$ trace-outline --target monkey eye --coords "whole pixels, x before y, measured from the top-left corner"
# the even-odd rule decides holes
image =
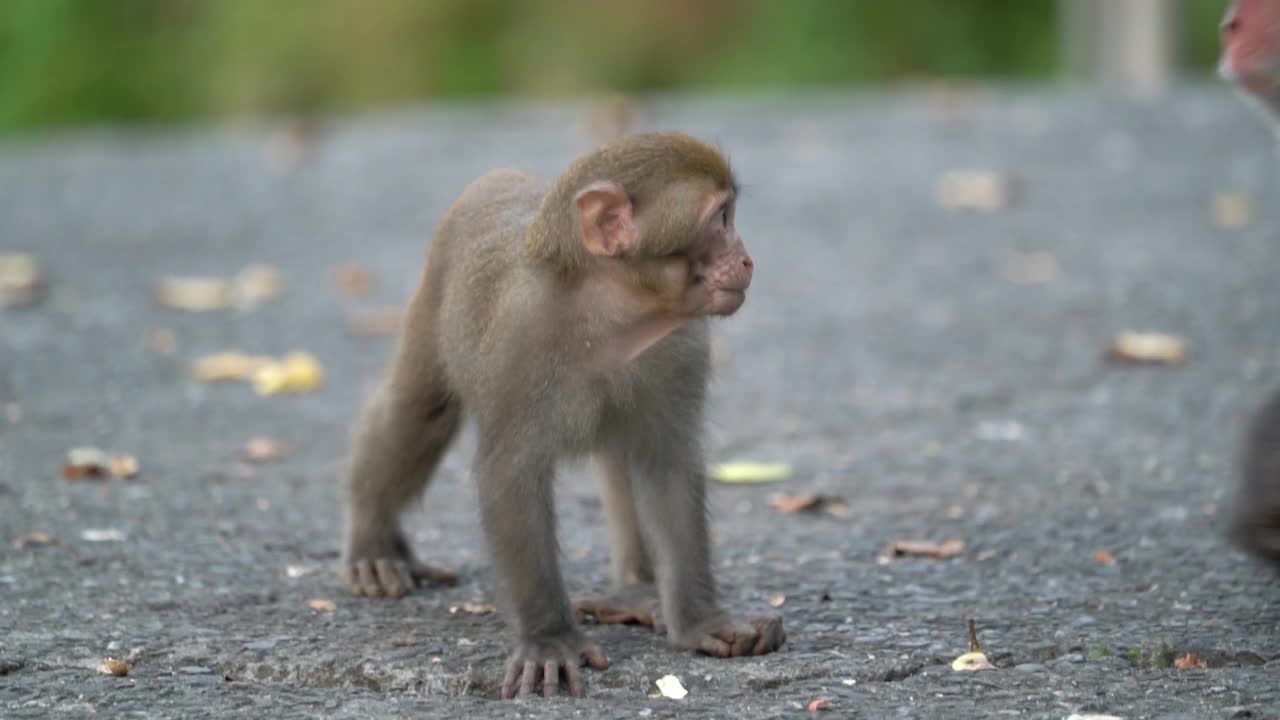
[[[729,207],[727,204],[722,208],[721,215],[722,224],[727,227],[729,224]]]
[[[1240,20],[1234,17],[1223,24],[1221,29],[1226,34],[1232,35],[1239,31],[1240,25]]]

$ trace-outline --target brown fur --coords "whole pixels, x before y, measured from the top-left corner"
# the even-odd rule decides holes
[[[440,220],[389,377],[365,413],[348,472],[349,520],[342,572],[353,593],[371,596],[403,596],[422,578],[450,580],[448,573],[415,560],[400,529],[399,513],[423,488],[460,427],[464,409],[477,420],[480,442],[473,464],[484,528],[517,641],[503,680],[504,696],[531,693],[540,677],[544,694],[555,694],[563,672],[574,695],[582,692],[577,668],[584,660],[601,670],[608,662],[579,629],[561,579],[551,483],[560,458],[593,453],[604,467],[605,495],[615,544],[614,576],[617,589],[641,586],[635,597],[656,598],[646,617],[661,616],[673,643],[717,655],[763,654],[779,647],[786,637],[776,616],[736,623],[719,608],[706,524],[701,427],[709,370],[708,314],[733,314],[750,282],[751,263],[730,220],[735,184],[728,164],[716,150],[683,134],[669,133],[629,137],[585,156],[551,185],[518,170],[493,171],[469,185]],[[623,257],[592,254],[582,240],[589,220],[609,240],[592,248],[627,247]],[[590,185],[612,215],[580,215],[574,199]]]

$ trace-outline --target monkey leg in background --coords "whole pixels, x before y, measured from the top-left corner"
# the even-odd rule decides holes
[[[581,632],[560,573],[553,494],[555,468],[562,458],[595,454],[602,462],[614,546],[614,585],[649,598],[649,623],[659,611],[672,643],[719,657],[769,653],[786,641],[780,616],[736,620],[721,608],[716,591],[706,519],[702,416],[709,374],[709,318],[733,315],[744,303],[754,267],[735,226],[737,186],[726,159],[715,149],[679,132],[626,137],[583,156],[551,184],[514,169],[493,171],[473,182],[443,215],[431,244],[421,285],[411,301],[395,365],[358,433],[349,473],[348,538],[343,564],[350,588],[358,594],[398,595],[412,588],[415,565],[399,526],[399,511],[422,487],[457,431],[463,409],[475,418],[480,435],[473,467],[484,529],[514,641],[502,682],[502,695],[558,694],[562,678],[573,695],[582,694],[579,666],[608,667],[606,656]]]

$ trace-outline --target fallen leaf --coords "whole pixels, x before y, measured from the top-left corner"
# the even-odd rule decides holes
[[[980,652],[968,652],[954,659],[952,666],[953,671],[973,671],[994,670],[997,668],[990,663],[984,653]]]
[[[334,276],[335,285],[341,294],[350,297],[360,297],[368,294],[372,284],[372,275],[368,269],[358,263],[350,262],[337,266]]]
[[[1059,276],[1059,263],[1053,254],[1042,251],[1031,252],[1015,252],[1005,257],[1002,263],[1002,274],[1011,282],[1021,285],[1032,285],[1045,284],[1051,282]]]
[[[334,602],[328,599],[320,598],[314,598],[307,602],[308,607],[319,612],[332,612],[336,610],[336,606]]]
[[[936,197],[938,204],[947,209],[972,210],[984,212],[994,212],[1009,206],[1012,202],[1017,183],[1011,178],[991,171],[975,170],[955,170],[943,174],[936,187]]]
[[[352,331],[357,335],[364,336],[393,336],[399,334],[402,324],[404,308],[397,306],[388,306],[367,311],[353,318],[351,322]]]
[[[38,261],[32,255],[17,253],[0,253],[0,307],[14,307],[32,304],[37,299],[44,285],[43,272]]]
[[[130,479],[136,476],[140,470],[140,466],[138,461],[134,456],[127,454],[122,453],[111,455],[109,463],[109,469],[112,476],[118,479]]]
[[[309,391],[319,386],[323,380],[323,371],[317,359],[308,353],[294,352],[285,356],[280,362],[260,368],[254,375],[253,379],[255,390],[258,394],[266,396],[284,393]]]
[[[315,568],[297,565],[286,565],[286,577],[294,579],[308,575],[315,571]]]
[[[941,543],[926,541],[898,541],[889,546],[887,553],[890,557],[913,556],[926,557],[936,559],[946,559],[960,554],[964,548],[963,542],[958,539],[949,539]]]
[[[811,494],[789,495],[781,493],[774,493],[769,496],[769,504],[775,509],[781,512],[790,514],[805,511],[824,511],[837,516],[848,516],[848,507],[843,498],[829,495],[817,494]]]
[[[496,612],[496,606],[490,603],[466,602],[460,605],[451,606],[449,609],[450,614],[456,614],[460,612],[467,614],[482,615]]]
[[[157,289],[157,299],[162,305],[175,309],[193,312],[203,312],[229,308],[233,301],[233,287],[231,282],[223,278],[190,276],[166,276],[161,279]]]
[[[27,547],[44,547],[58,544],[57,539],[51,535],[43,532],[33,531],[16,538],[12,543],[15,548],[21,549]]]
[[[278,295],[283,287],[283,280],[277,270],[272,265],[256,264],[247,266],[238,272],[232,283],[231,295],[233,304],[239,308],[248,309],[263,303]]]
[[[286,449],[283,443],[273,438],[264,436],[256,436],[247,441],[242,450],[241,456],[246,462],[262,463],[276,460],[283,456]]]
[[[673,675],[667,675],[657,679],[656,684],[661,694],[668,698],[677,700],[682,699],[688,695],[687,691],[683,686],[679,678]]]
[[[124,660],[116,658],[105,658],[96,670],[101,674],[119,677],[124,677],[129,673],[131,668],[128,662]]]
[[[1116,336],[1107,355],[1111,360],[1138,363],[1156,363],[1173,364],[1183,361],[1185,354],[1185,341],[1177,336],[1159,333],[1124,332]]]
[[[786,595],[779,594],[769,599],[768,603],[771,607],[776,608],[781,607],[786,601]]]
[[[1112,553],[1104,549],[1096,551],[1093,555],[1093,558],[1098,562],[1109,566],[1115,564],[1115,559]]]
[[[175,333],[172,329],[166,328],[157,328],[148,331],[146,338],[146,346],[154,352],[162,354],[173,354],[177,349],[177,338]]]
[[[211,382],[233,380],[251,380],[259,370],[276,362],[271,356],[257,356],[231,351],[211,355],[199,358],[192,363],[191,370],[193,377],[200,381]]]
[[[832,702],[827,699],[815,699],[810,702],[807,707],[808,711],[812,713],[832,708]]]
[[[1225,228],[1237,228],[1249,224],[1252,218],[1252,205],[1251,198],[1248,194],[1237,192],[1219,192],[1214,194],[1212,205],[1212,215],[1215,225]]]
[[[792,470],[790,465],[783,463],[729,462],[720,464],[713,467],[710,474],[715,480],[725,483],[754,483],[779,481],[788,478],[791,474]]]
[[[68,451],[62,466],[62,474],[65,479],[74,481],[86,478],[96,478],[103,477],[107,474],[111,460],[108,454],[98,448],[90,447],[76,447]]]
[[[1198,657],[1196,653],[1190,652],[1183,656],[1175,658],[1174,663],[1175,668],[1182,669],[1194,668],[1203,669],[1208,667],[1207,662]]]
[[[842,680],[842,684],[846,686],[850,686],[851,687],[857,685],[857,680],[854,678],[850,678]]]
[[[106,529],[86,529],[82,531],[80,535],[82,539],[88,542],[123,542],[127,539],[125,533],[117,529],[108,528]]]

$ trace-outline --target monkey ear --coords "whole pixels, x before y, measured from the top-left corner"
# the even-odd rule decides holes
[[[588,252],[596,256],[617,257],[633,249],[638,244],[639,234],[633,222],[632,204],[624,189],[614,182],[595,182],[580,191],[575,197],[583,243]]]

